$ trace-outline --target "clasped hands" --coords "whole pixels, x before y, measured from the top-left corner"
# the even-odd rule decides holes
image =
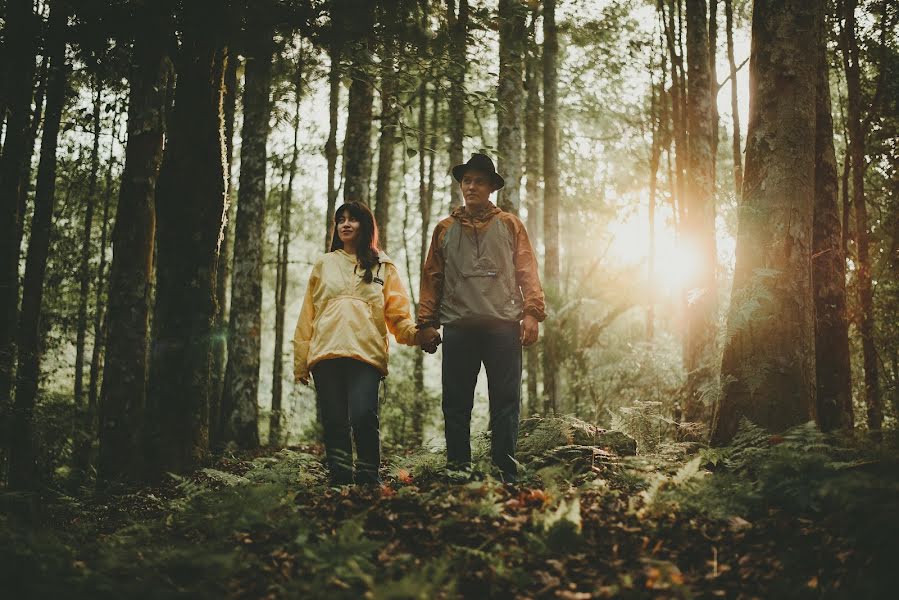
[[[415,335],[415,344],[421,347],[421,349],[430,354],[435,353],[442,340],[440,333],[433,327],[425,327],[418,330]]]

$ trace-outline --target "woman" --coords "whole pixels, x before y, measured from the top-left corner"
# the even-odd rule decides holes
[[[357,449],[357,483],[379,483],[380,447],[378,409],[378,383],[387,373],[389,330],[400,343],[407,345],[432,345],[439,342],[439,334],[433,339],[435,331],[419,331],[410,313],[410,302],[396,268],[390,259],[377,249],[378,235],[374,216],[368,207],[358,202],[349,202],[337,209],[330,249],[313,267],[293,342],[295,355],[295,381],[308,385],[311,372],[321,412],[326,452],[332,483],[340,485],[353,483],[353,468],[351,434]]]

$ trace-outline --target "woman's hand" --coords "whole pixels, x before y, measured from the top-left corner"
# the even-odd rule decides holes
[[[417,331],[415,337],[415,343],[422,348],[422,350],[431,354],[435,353],[442,340],[439,332],[433,327],[427,327]]]
[[[308,374],[307,374],[303,376],[297,376],[295,380],[296,383],[300,383],[305,386],[308,386],[310,382],[310,378]]]

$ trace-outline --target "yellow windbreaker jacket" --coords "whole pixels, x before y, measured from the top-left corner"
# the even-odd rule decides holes
[[[371,364],[386,376],[388,357],[388,330],[400,344],[413,345],[417,326],[410,313],[410,301],[396,268],[390,259],[381,252],[379,265],[373,270],[373,282],[367,285],[362,279],[363,271],[356,268],[356,257],[340,249],[325,254],[313,267],[294,337],[294,373],[296,381],[306,378],[314,365],[322,360],[336,358],[352,358]]]

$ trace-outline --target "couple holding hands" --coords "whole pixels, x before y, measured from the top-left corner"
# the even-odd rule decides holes
[[[332,484],[354,483],[352,441],[356,446],[355,483],[379,483],[380,447],[378,408],[379,381],[387,374],[389,330],[400,344],[418,346],[432,354],[442,342],[442,388],[448,470],[468,471],[471,463],[470,424],[476,381],[482,363],[488,379],[492,461],[506,482],[516,481],[515,453],[521,400],[522,348],[537,341],[539,324],[545,317],[544,296],[531,243],[521,219],[496,207],[490,200],[491,194],[505,185],[489,157],[476,153],[469,161],[452,169],[453,176],[460,185],[465,204],[435,226],[421,280],[418,322],[412,319],[409,299],[394,262],[378,249],[377,224],[368,206],[354,201],[337,208],[330,249],[313,267],[293,341],[295,381],[307,384],[313,380],[321,413],[327,461]]]

